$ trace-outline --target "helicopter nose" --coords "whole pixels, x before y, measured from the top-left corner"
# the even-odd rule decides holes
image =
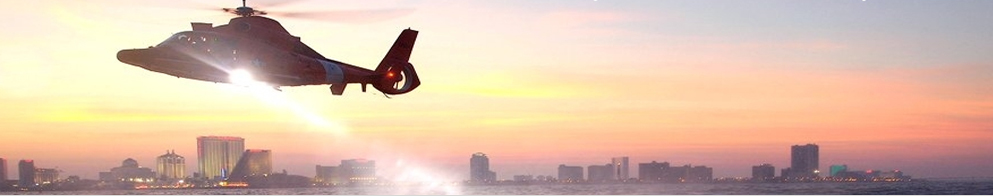
[[[121,62],[137,66],[142,66],[144,59],[147,59],[145,53],[147,49],[124,49],[126,50],[122,50],[117,53],[117,59]]]

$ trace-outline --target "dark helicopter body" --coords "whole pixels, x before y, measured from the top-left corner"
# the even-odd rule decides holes
[[[408,61],[418,32],[410,29],[403,30],[398,38],[376,69],[372,70],[329,59],[318,53],[285,30],[278,22],[269,18],[254,15],[253,13],[265,14],[242,6],[236,10],[227,10],[243,16],[229,20],[228,24],[214,27],[208,23],[192,23],[192,30],[177,33],[156,46],[143,49],[129,49],[118,52],[117,57],[122,62],[158,72],[178,77],[212,82],[229,83],[236,83],[232,77],[237,73],[249,73],[254,80],[265,83],[274,87],[330,84],[332,93],[336,95],[341,95],[347,83],[360,83],[364,92],[368,83],[385,94],[401,94],[409,92],[421,84],[413,67]]]

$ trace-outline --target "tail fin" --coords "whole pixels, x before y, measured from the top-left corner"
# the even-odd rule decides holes
[[[380,82],[372,84],[376,89],[386,94],[401,94],[409,92],[419,86],[420,82],[414,70],[413,65],[408,62],[415,42],[418,31],[405,28],[399,36],[387,54],[375,70],[379,74]]]
[[[378,66],[375,71],[378,72],[383,72],[390,68],[391,64],[398,63],[407,63],[409,60],[418,32],[414,30],[408,29],[404,29],[392,46],[384,58]]]

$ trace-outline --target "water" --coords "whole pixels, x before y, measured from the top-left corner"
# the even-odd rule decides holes
[[[212,195],[326,195],[330,194],[355,195],[429,194],[433,195],[452,194],[485,195],[542,195],[546,194],[559,195],[685,195],[711,194],[734,195],[744,194],[755,195],[783,194],[788,195],[800,194],[819,195],[884,194],[897,194],[902,195],[925,194],[954,195],[972,194],[993,195],[993,181],[916,181],[912,182],[886,183],[764,183],[760,184],[744,183],[710,184],[618,184],[596,185],[522,185],[500,186],[411,186],[389,187],[349,187],[315,188],[259,189],[189,189],[133,190],[77,191],[27,192],[0,192],[0,194],[64,194],[103,195],[173,195],[177,194]]]

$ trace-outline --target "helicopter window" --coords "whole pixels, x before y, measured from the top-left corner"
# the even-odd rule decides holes
[[[158,45],[162,46],[160,45],[172,44],[185,45],[189,44],[190,39],[188,35],[181,33],[177,33],[172,36],[161,43]]]

